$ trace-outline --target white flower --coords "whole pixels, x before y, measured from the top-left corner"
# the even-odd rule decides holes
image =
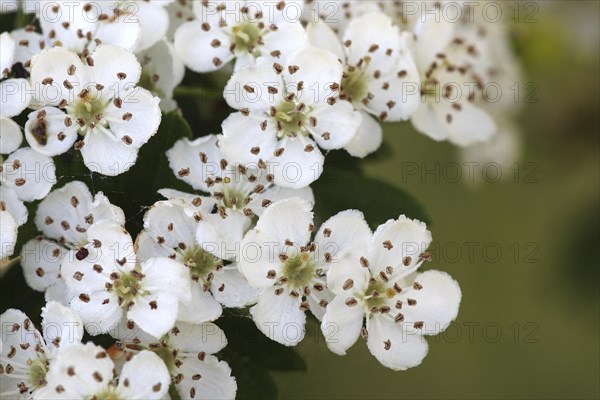
[[[1,222],[0,227],[0,262],[13,254],[17,239],[17,233],[18,227],[22,225],[27,221],[28,215],[28,211],[21,200],[17,196],[14,190],[4,185],[0,185],[0,218]]]
[[[129,23],[136,22],[139,24],[140,34],[140,39],[136,51],[142,51],[148,49],[166,36],[169,26],[169,15],[165,8],[175,2],[175,0],[120,0],[112,6],[118,6],[121,14],[125,16],[125,20]]]
[[[401,33],[388,16],[380,12],[372,12],[353,19],[345,31],[341,42],[337,36],[325,23],[310,24],[307,31],[312,44],[331,51],[344,63],[344,72],[341,84],[340,99],[350,101],[357,110],[362,112],[362,122],[358,132],[354,138],[345,148],[354,156],[363,157],[378,149],[382,141],[382,130],[378,123],[371,118],[370,114],[382,121],[397,121],[406,120],[418,108],[420,99],[419,75],[410,50],[412,42],[409,32]]]
[[[19,68],[16,64],[17,60],[15,58],[18,46],[17,41],[7,32],[3,32],[0,36],[0,96],[2,100],[2,105],[0,108],[0,154],[6,154],[11,153],[19,147],[22,141],[21,129],[18,124],[11,120],[10,118],[17,116],[28,107],[31,100],[31,90],[29,82],[23,74],[22,66]]]
[[[158,340],[143,332],[132,320],[121,322],[110,334],[119,339],[126,356],[129,353],[149,350],[158,354],[167,366],[176,389],[182,399],[202,399],[206,400],[223,399],[235,399],[237,388],[235,378],[231,376],[231,369],[227,362],[218,360],[213,354],[222,350],[228,344],[224,333],[219,327],[212,323],[192,324],[178,321],[172,329]]]
[[[274,177],[265,169],[254,167],[247,168],[236,163],[228,163],[220,148],[221,136],[209,135],[192,141],[185,139],[180,140],[166,153],[171,167],[176,176],[197,190],[208,194],[199,196],[182,194],[171,190],[160,191],[168,198],[188,198],[187,202],[201,211],[204,217],[203,221],[226,223],[229,227],[221,232],[226,237],[227,249],[239,242],[249,227],[254,216],[260,216],[265,208],[277,201],[292,197],[300,197],[311,203],[315,203],[311,187],[296,189],[280,187],[273,184]]]
[[[50,191],[56,181],[55,166],[51,158],[38,153],[30,148],[20,148],[9,155],[0,167],[0,183],[5,186],[14,190],[19,200],[29,202],[44,198]],[[0,162],[2,158],[0,155]]]
[[[90,334],[105,333],[117,324],[124,315],[136,322],[143,330],[158,338],[172,328],[176,318],[180,301],[189,301],[190,295],[188,272],[181,264],[165,257],[152,258],[140,263],[137,259],[130,235],[116,222],[105,220],[92,225],[87,231],[87,244],[76,250],[72,250],[64,257],[61,267],[61,274],[70,290],[75,294],[70,306],[80,314]]]
[[[181,82],[184,76],[185,68],[179,57],[174,51],[173,45],[169,42],[163,39],[158,42],[148,49],[138,53],[137,56],[142,66],[142,73],[139,85],[149,90],[161,99],[160,106],[164,112],[168,112],[177,108],[177,104],[173,99],[173,91]]]
[[[180,26],[186,22],[190,21],[195,19],[195,14],[193,9],[195,1],[186,1],[176,0],[178,1],[173,1],[165,8],[169,16],[169,26],[166,35],[167,40],[172,43],[174,38],[175,33]]]
[[[196,19],[181,25],[175,33],[174,42],[175,48],[187,67],[197,72],[207,72],[216,70],[235,58],[236,62],[236,70],[248,65],[253,65],[256,57],[266,57],[271,61],[284,60],[293,52],[306,46],[307,41],[304,29],[299,20],[290,19],[287,15],[285,2],[253,1],[228,1],[224,2],[208,1],[195,1],[193,5]]]
[[[200,323],[217,319],[222,313],[222,305],[239,308],[255,302],[257,295],[256,290],[250,287],[235,265],[227,261],[236,258],[237,248],[229,245],[222,253],[220,248],[225,247],[223,234],[229,230],[236,230],[239,219],[234,221],[235,215],[224,219],[217,215],[211,219],[209,215],[201,214],[198,208],[183,201],[175,199],[157,202],[144,216],[144,230],[138,237],[136,243],[138,247],[138,256],[142,262],[152,257],[168,257],[186,272],[192,300],[188,303],[180,305],[177,319],[183,322]],[[239,228],[237,243],[241,241],[243,231]]]
[[[437,141],[447,140],[459,146],[467,146],[475,143],[489,141],[496,132],[497,128],[490,115],[474,102],[480,94],[484,82],[471,63],[477,63],[477,47],[469,42],[471,38],[460,37],[457,33],[457,24],[442,19],[436,22],[435,14],[427,14],[415,25],[417,66],[422,74],[421,88],[422,98],[420,106],[412,116],[411,120],[415,128]]]
[[[304,7],[302,18],[306,23],[324,23],[337,33],[341,35],[351,21],[362,15],[370,12],[379,11],[385,6],[381,3],[389,3],[387,2],[379,2],[367,0],[355,0],[349,1],[333,0],[294,0],[299,3],[302,2]]]
[[[132,357],[126,362],[116,380],[114,374],[114,363],[104,349],[91,343],[72,346],[59,353],[55,360],[51,361],[50,368],[46,376],[47,385],[35,394],[35,399],[66,399],[70,400],[79,399],[117,399],[158,400],[164,398],[168,391],[170,382],[170,378],[167,368],[157,355],[149,351],[143,351]]]
[[[331,265],[348,256],[358,243],[355,238],[361,239],[360,232],[368,228],[359,212],[351,211],[344,211],[331,218],[322,225],[311,242],[311,236],[314,229],[311,205],[301,199],[293,198],[280,201],[270,206],[260,218],[255,228],[247,233],[242,243],[239,265],[240,270],[252,286],[262,289],[257,305],[251,308],[250,312],[258,328],[271,339],[288,346],[297,344],[304,337],[305,311],[309,310],[320,320],[323,316],[327,306],[333,297],[326,284],[326,274]]]
[[[131,51],[135,51],[140,39],[140,27],[138,21],[126,12],[118,13],[117,3],[99,1],[101,2],[59,0],[50,2],[40,2],[37,12],[44,38],[49,47],[60,46],[79,54],[86,56],[93,52],[99,44],[116,45]]]
[[[76,148],[81,150],[85,165],[93,171],[112,176],[125,172],[135,163],[139,148],[156,133],[161,119],[159,100],[146,90],[135,86],[140,79],[141,67],[133,54],[116,46],[103,45],[98,47],[94,53],[86,57],[85,65],[76,54],[60,47],[46,50],[32,61],[31,80],[36,92],[36,101],[45,107],[31,113],[25,127],[26,140],[37,151],[51,156],[65,153],[74,143]],[[79,135],[82,139],[76,143]]]
[[[443,331],[457,315],[461,294],[458,284],[446,273],[432,270],[421,273],[415,273],[417,269],[428,256],[424,251],[431,242],[431,235],[424,223],[401,216],[398,220],[390,220],[381,226],[371,235],[369,231],[362,231],[359,239],[362,243],[351,256],[331,268],[328,274],[328,286],[337,295],[327,308],[322,323],[323,332],[331,332],[332,327],[336,327],[336,334],[327,337],[327,345],[333,352],[342,355],[352,346],[361,333],[366,340],[370,351],[384,366],[398,371],[419,365],[427,353],[429,347],[422,335],[432,335]]]
[[[61,352],[80,342],[83,336],[83,325],[79,316],[68,308],[54,302],[48,302],[42,310],[42,325],[43,337],[35,328],[27,316],[19,310],[9,309],[0,316],[0,324],[2,328],[2,346],[0,350],[0,397],[5,398],[30,398],[31,394],[36,394],[46,383],[46,379],[49,363]]]
[[[235,73],[226,86],[224,96],[230,106],[241,111],[232,114],[222,123],[223,137],[221,148],[226,159],[238,161],[244,165],[262,166],[273,176],[275,184],[286,187],[299,188],[307,186],[319,177],[322,171],[324,158],[318,146],[326,150],[343,148],[353,139],[362,118],[349,102],[337,100],[344,67],[332,53],[311,46],[293,54],[284,65],[264,61]]]
[[[125,223],[124,215],[121,209],[111,204],[106,196],[101,192],[93,196],[85,184],[78,181],[73,181],[60,188],[55,190],[43,199],[38,206],[34,220],[37,228],[43,235],[29,241],[24,245],[21,251],[21,263],[26,281],[34,290],[43,291],[54,284],[59,277],[60,265],[64,257],[70,250],[79,248],[87,243],[87,230],[95,223],[105,220],[109,220],[121,224]]]

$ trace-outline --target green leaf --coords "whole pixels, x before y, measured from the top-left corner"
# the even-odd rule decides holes
[[[341,211],[348,209],[356,209],[363,212],[369,225],[374,228],[392,218],[396,218],[403,213],[411,218],[415,218],[425,222],[429,220],[424,208],[415,198],[403,190],[394,186],[379,180],[365,176],[361,172],[354,169],[350,170],[330,164],[326,166],[319,180],[312,185],[316,199],[315,216],[319,224]]]
[[[249,362],[270,370],[285,371],[306,371],[306,365],[303,359],[298,355],[294,349],[280,344],[271,340],[258,330],[256,326],[249,317],[239,316],[224,316],[216,322],[225,332],[228,340],[228,344],[227,349],[231,350],[238,356],[248,360]]]

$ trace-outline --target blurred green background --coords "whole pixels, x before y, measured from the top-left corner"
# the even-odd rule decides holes
[[[310,335],[298,348],[308,365],[307,373],[276,373],[281,398],[342,398],[346,399],[395,398],[440,399],[461,398],[599,398],[599,206],[599,3],[595,1],[538,2],[537,23],[516,23],[512,26],[518,55],[523,61],[527,81],[534,82],[539,86],[538,103],[525,104],[519,119],[523,151],[518,163],[521,174],[515,183],[514,171],[502,170],[510,177],[499,183],[481,182],[477,185],[469,184],[466,176],[459,182],[451,183],[454,173],[441,174],[438,183],[432,173],[421,179],[422,163],[431,170],[439,162],[441,172],[448,163],[461,162],[457,151],[451,145],[436,143],[413,131],[408,124],[386,125],[385,139],[394,157],[364,161],[367,174],[408,190],[425,206],[432,222],[434,261],[427,267],[446,270],[461,284],[463,298],[458,318],[445,334],[429,338],[430,352],[421,366],[404,372],[394,372],[380,366],[361,339],[344,358],[329,353],[319,333]],[[417,163],[418,173],[410,176],[408,163]],[[308,331],[318,332],[314,324]],[[529,181],[522,172],[531,173]]]

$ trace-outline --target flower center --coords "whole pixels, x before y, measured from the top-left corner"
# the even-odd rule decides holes
[[[236,51],[246,51],[250,53],[254,53],[256,46],[262,44],[261,31],[257,25],[249,22],[243,22],[232,28],[233,43],[234,43]]]
[[[86,400],[89,398],[91,400],[91,399],[96,400],[123,400],[118,394],[116,391],[116,388],[112,387],[113,386],[108,386],[107,388],[91,397],[85,397]]]
[[[300,133],[306,136],[310,133],[306,130],[305,125],[309,119],[306,114],[307,110],[305,104],[297,104],[292,101],[284,101],[270,112],[276,121],[278,133],[278,139],[282,139],[286,135],[294,136],[299,133]]]
[[[208,284],[212,281],[214,272],[222,268],[221,261],[216,257],[210,253],[204,250],[201,246],[195,244],[192,246],[188,247],[180,253],[180,259],[190,270],[190,274],[193,280],[197,282],[201,280],[203,283]]]
[[[224,196],[222,200],[224,207],[234,209],[241,208],[247,203],[246,196],[240,191],[235,189],[227,188],[227,186],[224,190]]]
[[[115,293],[118,297],[119,304],[127,308],[131,305],[138,296],[145,296],[150,293],[142,288],[141,282],[144,276],[138,269],[135,269],[128,273],[117,274],[114,276],[113,286]]]
[[[28,359],[27,363],[29,367],[28,373],[29,379],[30,384],[35,388],[43,386],[47,383],[45,378],[48,371],[47,368],[47,360],[45,355],[41,354],[39,358],[33,359]]]
[[[342,77],[340,98],[352,102],[353,104],[357,104],[363,101],[368,95],[368,88],[366,72],[364,65],[360,66],[348,66]]]
[[[76,100],[72,104],[68,106],[67,110],[69,114],[75,117],[75,121],[79,126],[79,135],[85,135],[89,129],[93,129],[96,125],[100,124],[106,127],[109,124],[104,120],[103,116],[110,100],[102,98],[96,94],[92,93],[92,89],[84,89],[78,96]]]
[[[389,299],[394,297],[397,293],[393,289],[386,287],[385,282],[377,279],[372,278],[369,282],[369,284],[363,296],[362,297],[365,303],[366,307],[370,310],[374,309],[378,309],[387,303]]]
[[[288,258],[284,264],[282,273],[287,279],[287,284],[291,287],[297,289],[303,288],[309,285],[315,275],[315,264],[309,253],[303,252],[298,255]]]

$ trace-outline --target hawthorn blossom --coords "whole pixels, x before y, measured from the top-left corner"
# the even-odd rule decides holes
[[[481,107],[476,104],[476,98],[480,96],[484,83],[473,64],[477,62],[478,47],[471,42],[472,37],[465,37],[457,33],[457,25],[446,20],[436,21],[435,14],[424,16],[415,26],[416,46],[415,50],[417,65],[422,75],[421,84],[421,94],[422,100],[419,107],[410,119],[416,129],[437,141],[447,140],[456,145],[463,146],[489,141],[496,132],[497,128],[491,116]]]
[[[60,265],[65,255],[72,249],[76,250],[87,243],[87,231],[95,223],[105,220],[109,220],[121,224],[125,224],[125,218],[122,210],[118,207],[111,204],[106,196],[100,191],[93,197],[85,184],[78,181],[73,181],[60,188],[53,191],[40,202],[37,209],[34,221],[37,228],[43,234],[29,241],[21,249],[21,263],[25,278],[29,286],[35,290],[44,291],[55,283],[59,279]]]
[[[85,58],[85,63],[74,53],[59,47],[48,49],[33,59],[31,75],[32,84],[36,89],[36,100],[43,107],[31,113],[25,126],[25,133],[28,143],[38,152],[52,156],[64,153],[72,146],[81,151],[85,165],[94,172],[114,176],[129,170],[136,160],[139,148],[149,140],[157,131],[161,118],[159,99],[146,90],[135,86],[140,79],[141,67],[133,54],[117,46],[104,45],[98,47],[93,53]]]
[[[237,386],[235,378],[231,374],[231,369],[227,362],[218,360],[214,354],[226,347],[227,340],[223,331],[213,323],[192,324],[178,321],[173,328],[158,340],[145,333],[133,321],[129,320],[121,323],[110,333],[119,340],[118,347],[123,349],[121,357],[142,351],[153,351],[162,359],[168,369],[175,388],[182,399],[232,399],[236,397]]]
[[[127,12],[123,12],[116,2],[105,2],[56,0],[51,2],[40,2],[39,6],[36,11],[44,39],[49,47],[59,46],[86,57],[101,44],[115,45],[131,51],[135,51],[140,41],[140,23]]]
[[[173,99],[173,93],[175,88],[180,84],[184,77],[185,68],[179,57],[175,52],[172,44],[166,40],[162,39],[151,47],[137,54],[138,59],[142,66],[142,73],[139,86],[143,87],[161,99],[160,104],[161,110],[168,112],[177,108],[177,104]]]
[[[307,30],[311,43],[335,54],[344,63],[344,72],[341,83],[340,99],[350,101],[356,110],[361,111],[362,122],[354,139],[344,148],[353,156],[363,157],[378,149],[382,141],[382,129],[379,123],[373,119],[371,115],[382,121],[397,121],[406,120],[418,108],[420,99],[419,82],[419,75],[410,50],[412,40],[409,33],[399,31],[398,27],[393,25],[391,18],[381,12],[371,12],[353,19],[345,30],[342,41],[324,22],[309,25]]]
[[[27,221],[28,215],[28,211],[24,204],[17,196],[14,190],[2,184],[0,188],[0,262],[13,254],[17,239],[18,227],[22,225]]]
[[[179,303],[190,301],[190,290],[188,272],[181,264],[166,257],[154,257],[142,262],[138,261],[130,234],[120,225],[107,219],[92,225],[87,231],[87,243],[78,249],[71,250],[63,259],[61,266],[61,274],[71,292],[75,294],[70,304],[71,308],[79,313],[90,334],[105,333],[115,326],[124,316],[136,322],[143,330],[158,338],[172,328],[177,316]]]
[[[239,161],[243,165],[251,164],[266,169],[272,175],[275,184],[283,187],[302,188],[317,180],[323,170],[324,157],[318,147],[327,150],[343,148],[352,140],[361,123],[361,116],[349,102],[337,99],[344,69],[333,53],[313,47],[309,47],[292,54],[283,65],[263,60],[234,74],[226,86],[224,96],[228,104],[239,111],[230,115],[222,124],[223,134],[221,148],[226,159]]]
[[[252,286],[261,289],[257,305],[251,308],[250,312],[258,328],[271,339],[288,346],[297,344],[304,337],[305,311],[310,310],[318,319],[322,319],[329,302],[334,298],[327,286],[326,274],[332,265],[351,254],[359,243],[362,226],[356,224],[356,212],[351,210],[341,212],[327,220],[321,227],[311,241],[311,236],[314,229],[311,205],[305,201],[297,198],[291,198],[274,203],[262,215],[254,228],[247,233],[242,243],[239,265],[240,270]]]
[[[323,332],[329,332],[332,326],[336,326],[336,335],[327,335],[327,345],[335,354],[344,355],[361,334],[366,339],[369,350],[384,366],[396,370],[403,370],[419,365],[428,352],[428,344],[422,335],[433,335],[443,331],[457,315],[461,294],[458,284],[446,273],[432,270],[416,274],[423,261],[429,258],[425,250],[431,242],[431,234],[422,222],[402,216],[398,219],[388,221],[371,234],[363,220],[363,229],[356,231],[355,240],[361,244],[357,245],[353,254],[332,267],[328,273],[328,285],[336,296],[327,308],[322,323]]]
[[[68,308],[56,302],[48,302],[42,310],[42,336],[24,312],[10,308],[0,316],[0,324],[2,328],[2,346],[0,350],[0,397],[5,398],[14,398],[25,399],[35,397],[46,384],[49,365],[56,356],[70,347],[80,343],[83,336],[83,324],[78,315]]]
[[[143,351],[127,359],[119,375],[115,378],[114,364],[107,352],[101,347],[90,342],[72,346],[59,353],[52,362],[46,376],[47,384],[37,392],[35,398],[52,400],[63,399],[133,399],[142,400],[163,399],[168,392],[170,381],[168,370],[160,358],[155,354],[149,351]]]
[[[22,141],[21,127],[10,118],[17,116],[28,107],[31,100],[31,87],[27,78],[28,74],[16,63],[15,56],[18,48],[18,44],[8,32],[3,32],[0,36],[0,96],[2,100],[2,107],[0,107],[0,154],[6,154],[11,153],[19,147]]]
[[[195,140],[181,139],[166,153],[170,166],[177,177],[190,185],[195,189],[208,195],[190,195],[170,190],[160,191],[168,198],[187,199],[188,203],[202,212],[203,216],[200,226],[207,222],[217,225],[226,224],[227,228],[220,229],[226,244],[223,250],[230,249],[240,241],[250,226],[252,218],[260,216],[269,205],[279,200],[291,197],[299,197],[314,204],[314,196],[311,187],[296,189],[277,186],[273,184],[274,176],[257,165],[245,167],[236,163],[229,163],[222,152],[220,143],[224,137],[215,135],[209,135]],[[224,258],[224,254],[218,254]]]
[[[153,257],[167,257],[185,271],[191,298],[187,304],[180,305],[176,320],[194,323],[200,323],[217,319],[222,314],[222,306],[239,308],[255,303],[257,295],[256,290],[252,288],[238,270],[236,264],[230,262],[237,254],[236,248],[231,246],[221,253],[222,235],[235,225],[234,216],[223,219],[218,215],[214,218],[199,212],[199,208],[180,200],[174,199],[165,201],[159,201],[150,208],[144,218],[144,230],[137,238],[138,256],[142,262]],[[241,241],[242,232],[240,230],[238,242]],[[199,197],[193,203],[198,204]]]
[[[187,67],[197,72],[210,72],[221,68],[235,58],[235,69],[238,70],[246,66],[254,64],[256,58],[263,57],[272,62],[285,59],[291,54],[307,45],[306,35],[300,21],[287,17],[286,2],[254,1],[194,1],[193,6],[196,19],[182,24],[175,33],[174,42],[176,50]]]

